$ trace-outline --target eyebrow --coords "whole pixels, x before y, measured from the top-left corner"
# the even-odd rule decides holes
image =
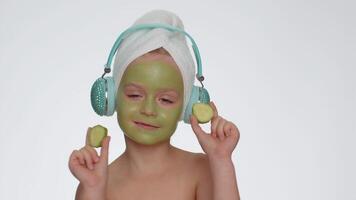
[[[125,85],[125,89],[127,87],[135,87],[142,90],[145,90],[145,87],[139,84],[133,83],[129,83]],[[162,88],[164,89],[161,89],[157,92],[161,93],[165,92],[170,93],[174,93],[174,95],[179,96],[179,93],[173,89],[168,89]]]
[[[146,89],[144,87],[138,84],[133,83],[129,83],[125,85],[125,89],[127,87],[134,87],[142,89]]]

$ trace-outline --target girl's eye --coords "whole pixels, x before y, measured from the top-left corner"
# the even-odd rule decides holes
[[[137,98],[141,97],[141,95],[133,94],[131,95],[126,95],[130,98]]]
[[[165,103],[172,104],[174,102],[168,99],[162,98],[160,100],[164,102]]]

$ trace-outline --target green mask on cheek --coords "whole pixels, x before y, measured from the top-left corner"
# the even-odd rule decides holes
[[[183,94],[184,90],[182,77],[177,67],[172,64],[160,61],[145,61],[140,63],[131,65],[128,67],[123,75],[118,89],[116,107],[118,122],[125,135],[131,139],[138,143],[149,145],[155,144],[169,139],[173,134],[176,129],[183,107]]]

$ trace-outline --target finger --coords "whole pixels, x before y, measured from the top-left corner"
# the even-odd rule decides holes
[[[86,149],[89,151],[92,158],[92,160],[95,160],[93,161],[98,162],[99,161],[99,157],[97,152],[93,147],[89,146],[85,146],[85,150]]]
[[[218,112],[216,107],[214,103],[213,102],[212,100],[210,103],[209,103],[211,107],[213,110],[213,118],[217,118],[218,116]]]
[[[217,126],[217,133],[218,137],[222,142],[225,138],[224,129],[223,129],[226,123],[226,120],[225,120],[221,118]]]
[[[223,128],[223,132],[224,130],[225,137],[227,137],[231,136],[232,123],[227,121],[224,127]]]
[[[217,137],[217,125],[218,125],[221,118],[219,117],[215,118],[215,119],[211,121],[211,132],[214,137]]]
[[[210,134],[215,138],[217,138],[217,134],[215,132],[213,133]]]
[[[81,170],[79,170],[85,167],[83,166],[85,166],[83,157],[79,151],[78,150],[74,150],[70,156],[70,157],[68,165],[71,172],[79,181],[80,179],[80,175],[78,175]]]
[[[102,142],[102,146],[100,152],[100,161],[98,161],[106,166],[108,165],[108,161],[109,149],[109,145],[111,138],[111,136],[106,136]]]
[[[86,136],[86,140],[85,144],[86,146],[90,146],[89,137],[90,132],[91,128],[92,127],[88,127]]]
[[[82,154],[84,157],[86,165],[88,169],[92,170],[94,169],[93,162],[93,161],[90,155],[89,151],[88,151],[84,148],[83,148],[80,150]]]
[[[240,133],[236,125],[232,123],[230,132],[231,136],[238,138],[236,139],[239,140],[240,138]]]
[[[226,144],[231,147],[235,148],[239,140],[240,135],[238,130],[236,126],[231,122],[229,122],[228,129],[227,127],[229,133],[228,136],[225,141],[226,141]]]
[[[79,152],[78,150],[74,150],[71,155],[70,158],[70,165],[74,164],[75,165],[84,165],[85,163],[83,157]]]
[[[194,132],[200,141],[201,137],[205,135],[206,134],[208,134],[204,132],[200,126],[195,116],[193,115],[191,115],[190,120],[191,126]]]
[[[84,156],[77,150],[75,150],[74,155],[75,153],[75,157],[80,161],[78,162],[82,165],[86,165],[85,164]]]

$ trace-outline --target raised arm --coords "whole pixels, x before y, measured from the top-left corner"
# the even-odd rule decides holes
[[[99,156],[94,148],[89,145],[88,136],[89,138],[89,128],[87,132],[86,142],[85,146],[79,150],[74,150],[70,156],[68,164],[70,170],[74,177],[78,179],[80,183],[78,185],[75,200],[106,200],[106,192],[108,168],[108,160],[109,148],[110,136],[107,136],[102,142],[101,152]]]
[[[238,142],[240,134],[237,128],[233,123],[226,120],[219,116],[215,105],[211,102],[210,104],[214,111],[214,116],[211,121],[211,133],[206,133],[199,125],[196,118],[192,115],[191,120],[192,128],[197,137],[199,142],[207,156],[206,162],[208,163],[208,167],[201,173],[206,174],[205,181],[200,181],[197,190],[197,196],[198,200],[208,199],[217,200],[240,200],[240,197],[238,189],[234,165],[231,158],[232,153]],[[212,188],[212,198],[204,195],[210,193]]]

